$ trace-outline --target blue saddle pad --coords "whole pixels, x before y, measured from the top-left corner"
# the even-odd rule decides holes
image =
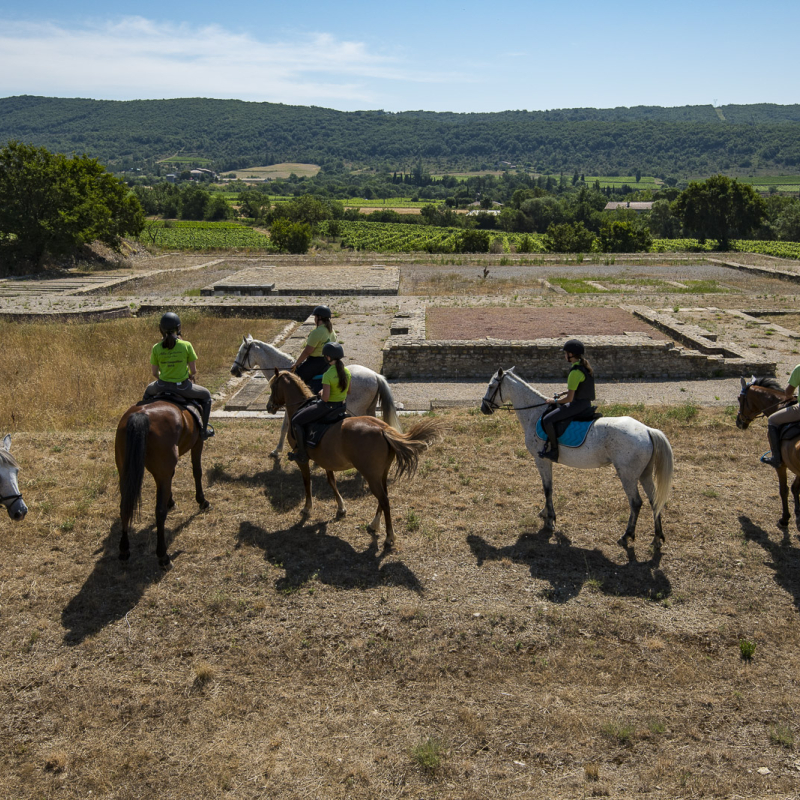
[[[596,420],[589,421],[571,421],[563,434],[558,439],[559,445],[569,447],[578,447],[583,444],[590,428]],[[536,422],[536,433],[539,438],[546,440],[547,438],[541,422],[541,417]]]

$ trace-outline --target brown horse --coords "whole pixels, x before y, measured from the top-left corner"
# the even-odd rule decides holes
[[[374,518],[366,529],[376,538],[380,529],[380,517],[383,512],[386,529],[385,550],[391,549],[395,543],[387,485],[388,472],[396,458],[396,477],[415,472],[420,454],[439,437],[440,427],[438,420],[421,419],[406,433],[401,433],[381,420],[368,416],[347,418],[331,427],[317,446],[308,448],[309,457],[325,470],[328,482],[334,493],[337,504],[337,517],[345,516],[346,511],[342,498],[337,489],[335,472],[355,468],[365,479],[371,491],[378,501],[378,507]],[[276,370],[270,382],[271,393],[267,409],[271,413],[282,407],[286,408],[291,430],[291,419],[302,404],[314,396],[298,376],[291,372]],[[309,463],[299,464],[304,483],[306,498],[303,515],[308,515],[312,509],[312,500]],[[290,436],[293,443],[293,431]]]
[[[741,390],[738,398],[739,410],[736,420],[736,426],[744,431],[757,418],[762,415],[767,417],[787,405],[784,392],[778,381],[770,377],[753,377],[750,382],[741,378]],[[800,521],[800,437],[781,441],[781,449],[782,465],[777,469],[782,507],[782,515],[778,522],[781,527],[786,527],[789,522],[787,467],[796,476],[791,486],[796,521]]]
[[[202,490],[202,452],[204,443],[200,435],[200,425],[188,410],[165,401],[156,401],[145,405],[134,405],[125,412],[117,427],[115,445],[115,457],[120,483],[121,536],[119,558],[125,562],[130,556],[128,532],[131,519],[140,506],[142,486],[145,468],[153,475],[157,487],[156,502],[157,545],[156,552],[160,567],[169,569],[171,561],[166,549],[164,529],[167,513],[175,505],[172,495],[172,481],[179,457],[190,450],[197,501],[201,510],[211,508]]]

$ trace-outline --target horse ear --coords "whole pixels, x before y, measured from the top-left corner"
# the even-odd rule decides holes
[[[515,370],[515,365],[507,369],[507,372],[514,372]]]
[[[276,366],[274,369],[275,378],[276,377],[278,376],[280,371],[279,370]]]
[[[8,434],[4,437],[3,442],[3,449],[10,451],[11,440],[11,436],[12,435]]]
[[[741,382],[741,386],[743,391],[747,388],[747,383],[744,377],[742,377],[740,378]]]
[[[502,368],[499,368],[497,373],[497,377],[500,378],[502,378],[504,373]]]
[[[252,342],[253,340],[253,339],[252,335],[248,333],[245,339],[246,342]]]
[[[751,378],[750,382],[753,383],[755,383],[757,379],[755,375],[752,375]]]

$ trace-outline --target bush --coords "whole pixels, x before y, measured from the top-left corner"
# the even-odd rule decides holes
[[[270,237],[274,246],[280,250],[295,254],[307,253],[310,244],[312,235],[310,225],[306,223],[293,223],[284,218],[275,220],[270,230]]]
[[[477,230],[466,230],[457,236],[454,248],[456,252],[465,253],[485,253],[489,251],[490,239],[488,232]]]
[[[551,224],[548,228],[544,238],[545,248],[550,252],[588,252],[592,250],[595,240],[595,236],[591,231],[587,230],[582,222],[574,223]]]

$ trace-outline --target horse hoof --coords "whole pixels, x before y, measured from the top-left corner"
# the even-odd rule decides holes
[[[627,534],[625,534],[619,538],[617,543],[626,550],[630,547],[632,538]]]
[[[347,516],[347,510],[345,509],[340,509],[342,510],[337,510],[336,515],[336,519],[341,519]]]
[[[782,516],[777,522],[778,526],[783,527],[788,527],[788,526],[790,519],[789,517],[783,518]]]
[[[161,558],[160,557],[158,561],[160,568],[164,571],[168,571],[172,569],[172,563],[170,558],[168,555]]]
[[[384,544],[384,552],[387,553],[395,550],[395,543],[392,541],[386,540]]]
[[[211,505],[208,500],[203,500],[199,505],[200,510],[205,511],[209,510],[211,509]]]
[[[374,538],[376,538],[378,534],[378,531],[370,526],[371,525],[367,525],[366,528],[367,532]]]
[[[268,455],[273,458],[278,459],[280,458],[280,454],[277,449],[272,451]]]

